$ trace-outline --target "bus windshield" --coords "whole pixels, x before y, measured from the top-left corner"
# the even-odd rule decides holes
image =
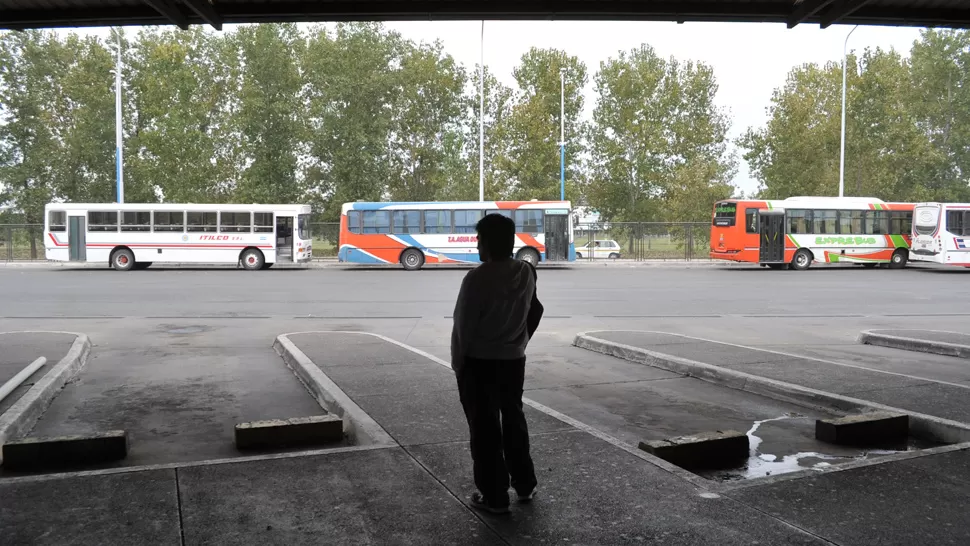
[[[301,240],[310,240],[310,223],[308,214],[300,214],[298,217],[298,235]]]
[[[730,202],[722,202],[715,205],[715,211],[713,221],[713,225],[718,226],[725,226],[729,227],[735,225],[735,220],[737,211],[737,207],[736,203]]]
[[[914,212],[914,224],[916,233],[920,235],[931,235],[935,232],[939,222],[940,211],[938,206],[924,206],[922,207],[917,207]]]

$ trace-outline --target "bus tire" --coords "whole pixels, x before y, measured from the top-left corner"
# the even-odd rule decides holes
[[[271,268],[274,264],[272,263],[264,263],[262,267],[263,270],[266,270]]]
[[[421,269],[425,262],[424,254],[419,250],[415,248],[408,248],[401,254],[400,261],[405,270],[412,271]]]
[[[583,259],[583,256],[581,252],[576,252],[576,258],[579,259]]]
[[[620,255],[617,253],[610,253],[608,257],[610,259],[611,259],[615,260],[620,258]]]
[[[129,248],[121,247],[112,252],[110,260],[112,268],[118,271],[130,271],[135,265],[135,261],[133,253]]]
[[[538,265],[540,258],[539,253],[535,249],[531,248],[522,248],[517,254],[517,259],[524,261],[528,263],[534,267]]]
[[[890,260],[889,265],[889,269],[901,269],[905,267],[907,263],[908,259],[908,252],[903,249],[897,249],[893,254]]]
[[[240,261],[244,269],[249,270],[261,270],[265,261],[264,257],[261,251],[255,248],[245,248],[240,255]]]
[[[810,267],[814,259],[812,253],[806,249],[798,249],[796,252],[791,263],[792,269],[797,270],[805,270]]]

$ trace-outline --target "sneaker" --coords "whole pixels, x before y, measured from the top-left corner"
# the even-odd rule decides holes
[[[525,494],[519,493],[517,491],[517,498],[518,502],[522,503],[526,503],[530,502],[534,499],[537,494],[537,486],[533,486],[533,488]]]
[[[470,499],[472,507],[481,510],[494,514],[508,514],[510,511],[508,504],[501,505],[488,502],[481,493],[476,492],[472,494]]]

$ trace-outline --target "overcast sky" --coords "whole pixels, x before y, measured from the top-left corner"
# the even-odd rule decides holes
[[[803,25],[790,30],[782,24],[710,23],[610,22],[563,22],[559,21],[519,22],[490,21],[485,23],[484,44],[484,62],[504,84],[515,87],[512,71],[523,54],[531,47],[563,49],[586,63],[590,81],[587,91],[587,108],[593,108],[592,81],[600,63],[620,51],[632,49],[643,43],[651,44],[661,56],[701,61],[713,67],[719,85],[718,104],[729,111],[732,121],[732,138],[741,134],[747,127],[764,125],[766,112],[773,90],[783,84],[787,74],[793,67],[811,62],[841,61],[844,41],[852,27],[834,26],[824,30],[815,25]],[[414,41],[442,40],[445,50],[470,69],[478,63],[481,55],[481,21],[457,22],[414,22],[386,23],[387,27]],[[861,50],[867,47],[893,48],[907,56],[913,41],[919,38],[919,29],[887,27],[859,27],[848,41],[849,50]],[[755,190],[756,182],[751,179],[741,157],[735,182],[744,191]],[[93,29],[87,32],[105,35],[107,29]]]

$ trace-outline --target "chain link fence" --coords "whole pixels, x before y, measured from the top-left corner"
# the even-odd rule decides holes
[[[625,223],[574,224],[574,239],[579,261],[625,260],[638,261],[654,260],[679,261],[708,260],[710,228],[709,223],[680,223],[633,222]],[[43,226],[39,224],[0,224],[0,261],[16,261],[45,260]],[[339,223],[313,223],[311,227],[314,257],[318,259],[336,259],[338,248]]]

